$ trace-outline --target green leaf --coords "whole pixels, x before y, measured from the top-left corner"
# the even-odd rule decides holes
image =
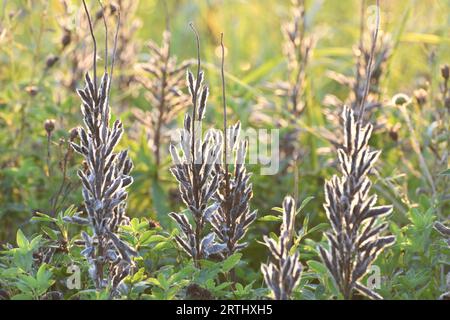
[[[29,242],[27,238],[25,236],[23,232],[19,229],[18,230],[16,235],[16,239],[18,247],[26,249],[29,247]]]
[[[153,285],[156,286],[161,287],[161,283],[157,280],[159,279],[153,278],[149,278],[145,281],[148,282],[148,283]]]
[[[314,199],[314,196],[310,196],[306,198],[301,202],[301,204],[297,210],[297,214],[300,213],[309,202]]]
[[[235,253],[229,257],[223,262],[222,269],[223,272],[228,272],[236,266],[239,262],[242,256],[242,253]]]
[[[46,214],[40,212],[36,212],[35,215],[36,216],[33,216],[31,220],[34,221],[52,222],[56,222],[58,220]]]
[[[192,265],[188,265],[182,269],[178,272],[174,274],[169,278],[169,282],[172,284],[174,284],[182,280],[183,279],[190,278],[193,272],[196,270],[194,266]]]
[[[30,294],[24,293],[20,293],[22,294],[13,295],[15,296],[11,297],[12,300],[33,300],[33,296]]]
[[[170,285],[168,281],[169,280],[165,278],[164,274],[160,272],[157,277],[158,280],[162,289],[167,290],[169,289]]]
[[[139,241],[141,245],[144,245],[149,244],[155,242],[162,242],[167,241],[167,238],[161,235],[154,234],[152,235],[146,235],[146,233],[144,233],[141,237]],[[153,231],[150,232],[154,233]]]
[[[168,214],[170,211],[168,204],[169,202],[167,198],[167,194],[156,180],[152,180],[152,186],[151,191],[152,193],[153,205],[156,211],[158,220],[160,222],[161,226],[166,228],[171,225],[171,220]]]
[[[267,215],[265,216],[264,216],[258,219],[258,221],[265,222],[278,222],[282,221],[282,217],[281,216]]]
[[[308,266],[317,273],[321,275],[329,273],[328,272],[328,270],[324,264],[317,261],[311,260],[307,262]]]
[[[42,226],[42,230],[50,239],[54,241],[58,241],[58,235],[57,231],[54,230],[46,226]]]
[[[34,250],[33,251],[37,249],[40,244],[41,238],[42,240],[42,235],[39,235],[37,236],[31,240],[30,245],[30,250]]]

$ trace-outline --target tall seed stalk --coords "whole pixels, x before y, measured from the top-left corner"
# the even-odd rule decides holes
[[[187,82],[193,106],[191,116],[187,113],[184,122],[184,128],[181,132],[179,147],[170,146],[170,150],[174,164],[171,171],[179,184],[179,190],[183,201],[192,215],[193,225],[184,213],[169,213],[170,217],[175,220],[181,230],[181,234],[174,237],[179,246],[193,259],[195,266],[200,267],[199,261],[213,254],[218,254],[224,250],[226,246],[215,241],[215,232],[210,232],[205,237],[207,223],[220,205],[214,198],[220,183],[220,177],[215,171],[215,167],[219,160],[222,148],[222,137],[220,131],[209,130],[203,140],[201,136],[201,126],[205,113],[209,90],[207,86],[203,85],[204,75],[201,70],[200,47],[199,37],[193,25],[189,24],[196,35],[197,47],[197,75],[195,79],[191,72],[187,71]]]
[[[108,63],[108,53],[106,45],[105,62],[105,69],[99,88],[97,84],[96,69],[96,42],[88,9],[83,1],[94,45],[93,79],[86,73],[85,81],[86,85],[84,89],[77,90],[82,102],[81,110],[83,115],[84,128],[79,128],[78,133],[80,140],[79,144],[71,142],[73,149],[84,157],[84,169],[78,171],[78,175],[82,182],[82,192],[88,217],[84,218],[80,216],[67,217],[65,221],[89,226],[93,235],[82,232],[85,248],[82,253],[90,264],[89,273],[94,282],[97,289],[110,288],[110,297],[116,295],[123,279],[130,273],[134,264],[131,257],[137,255],[136,251],[120,238],[119,226],[129,224],[129,219],[126,215],[126,200],[128,195],[126,189],[133,181],[130,175],[133,165],[125,149],[117,153],[113,150],[119,142],[123,132],[123,127],[121,121],[117,119],[111,127],[110,123],[111,113],[109,104],[110,86],[113,72],[116,44],[114,45],[113,58],[109,75],[107,71]],[[120,25],[120,16],[119,16],[116,33],[115,44],[117,40],[117,31]]]
[[[371,55],[368,66],[365,94],[357,117],[351,107],[345,106],[342,116],[344,124],[344,144],[338,151],[338,158],[342,177],[335,176],[325,183],[325,202],[324,207],[332,228],[326,235],[328,239],[328,249],[320,245],[319,249],[321,257],[334,279],[344,299],[351,299],[355,290],[373,299],[381,299],[382,297],[362,284],[360,280],[368,271],[369,267],[383,249],[395,242],[395,236],[381,236],[381,234],[389,225],[385,222],[381,223],[380,218],[392,212],[392,206],[375,206],[377,199],[376,195],[369,196],[371,185],[368,175],[373,167],[381,152],[370,150],[368,143],[374,127],[370,124],[363,125],[362,120],[365,108],[365,100],[367,96],[372,71],[371,64],[373,58],[378,31],[379,12],[377,18],[377,27],[374,34]]]

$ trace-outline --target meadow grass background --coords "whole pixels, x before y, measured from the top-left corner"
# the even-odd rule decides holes
[[[38,232],[38,227],[29,220],[35,211],[49,213],[53,209],[50,200],[60,186],[62,175],[59,166],[67,146],[59,139],[68,139],[70,129],[81,124],[80,102],[75,91],[62,85],[60,78],[71,73],[68,52],[84,46],[90,54],[91,42],[89,35],[61,50],[62,28],[58,22],[64,13],[60,0],[6,1],[1,2],[0,32],[0,243],[13,242],[18,228],[29,234]],[[259,127],[250,120],[256,104],[263,97],[276,103],[272,127],[283,118],[285,102],[267,88],[266,84],[285,79],[286,63],[282,49],[283,37],[279,26],[290,18],[290,2],[271,0],[201,0],[195,1],[167,0],[172,36],[171,50],[180,60],[196,58],[194,35],[187,24],[193,21],[201,37],[201,54],[210,92],[206,120],[209,126],[220,128],[222,123],[220,75],[220,32],[224,33],[226,52],[225,66],[230,124],[240,119],[244,127]],[[308,216],[310,227],[326,222],[323,207],[323,184],[337,171],[332,162],[335,158],[335,152],[322,153],[317,151],[332,145],[317,132],[329,125],[323,113],[323,100],[327,94],[333,94],[345,100],[348,90],[326,76],[330,70],[352,76],[355,63],[353,48],[359,40],[360,1],[307,1],[307,32],[315,37],[317,42],[307,69],[308,109],[298,124],[300,130],[299,145],[303,152],[297,167],[299,177],[296,181],[293,167],[284,173],[273,176],[260,176],[258,166],[248,166],[253,173],[254,198],[250,207],[259,210],[259,217],[272,213],[271,208],[280,206],[284,196],[293,191],[298,182],[299,200],[313,195],[300,220]],[[428,131],[432,122],[434,101],[439,99],[440,66],[450,60],[450,1],[400,1],[381,1],[381,31],[392,36],[393,50],[381,80],[380,101],[390,101],[395,94],[402,92],[413,98],[413,91],[421,87],[428,90],[428,103],[423,108],[413,103],[409,109],[423,154],[435,177],[432,153],[426,148]],[[382,203],[394,203],[391,232],[411,224],[411,209],[416,208],[423,214],[431,207],[435,211],[431,220],[448,219],[448,177],[442,183],[442,194],[433,200],[416,156],[410,144],[411,133],[395,106],[389,105],[381,111],[388,127],[401,123],[398,141],[394,141],[386,130],[373,137],[371,145],[384,151],[377,166],[379,175],[371,178]],[[128,215],[132,217],[150,217],[159,221],[169,230],[174,227],[167,217],[167,212],[179,210],[182,205],[176,195],[176,183],[168,170],[171,164],[166,152],[160,168],[156,168],[152,153],[147,144],[144,132],[132,114],[132,108],[151,109],[141,86],[134,84],[120,88],[113,84],[111,106],[115,116],[120,115],[126,131],[119,147],[128,148],[135,165],[133,173],[135,181],[129,190]],[[162,1],[140,1],[138,9],[131,19],[121,21],[125,29],[138,20],[142,24],[131,40],[139,47],[135,62],[145,62],[149,55],[144,43],[151,39],[160,44],[166,21]],[[249,270],[255,274],[249,278],[259,279],[259,265],[267,257],[266,248],[258,243],[263,235],[279,227],[274,222],[260,222],[254,224],[247,237],[251,244],[244,252]],[[69,160],[67,176],[73,187],[59,207],[60,211],[71,205],[82,206],[81,190],[76,173],[81,161],[76,154]],[[45,119],[55,119],[56,128],[51,137],[50,176],[47,164],[47,136],[44,126]],[[103,68],[103,27],[98,23],[96,31],[99,48],[99,68]],[[116,67],[115,77],[134,74],[137,66],[133,64]],[[440,275],[436,268],[432,278],[435,283],[429,297],[438,293]],[[49,54],[60,59],[50,68],[45,68]],[[306,247],[304,258],[315,257],[313,248]],[[313,241],[323,241],[321,232],[311,234]],[[73,10],[81,10],[81,2],[71,1]],[[183,113],[178,116],[178,126],[182,125]],[[156,170],[160,176],[159,182],[154,179]],[[111,35],[115,21],[110,19]],[[428,224],[426,230],[430,233],[434,232]],[[94,0],[91,6],[99,9]]]

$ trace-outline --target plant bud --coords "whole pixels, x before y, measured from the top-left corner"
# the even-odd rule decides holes
[[[37,86],[30,85],[25,88],[25,90],[29,95],[33,97],[37,95],[38,91],[39,91]]]
[[[422,89],[419,89],[414,91],[414,96],[419,105],[422,106],[426,103],[428,94],[426,90]]]
[[[410,101],[409,95],[408,97],[406,94],[400,93],[398,94],[396,94],[392,99],[393,103],[398,106],[406,104]]]
[[[450,75],[449,65],[445,64],[446,65],[441,66],[441,73],[442,77],[446,80],[448,80]]]
[[[64,29],[64,33],[62,39],[61,38],[61,43],[64,49],[67,45],[69,45],[71,41],[71,31],[67,29]]]
[[[96,14],[96,19],[98,20],[102,18],[103,16],[103,9],[102,11],[101,9],[97,11]]]
[[[72,143],[78,136],[78,128],[76,127],[74,128],[72,128],[69,132],[69,139]]]
[[[46,119],[44,123],[44,127],[48,135],[50,135],[54,129],[55,127],[55,120],[53,119]]]
[[[49,55],[46,60],[46,66],[47,68],[51,68],[59,59],[59,57],[54,55]]]

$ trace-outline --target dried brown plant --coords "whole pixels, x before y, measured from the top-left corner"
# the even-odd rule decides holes
[[[382,117],[376,118],[374,116],[375,112],[384,106],[380,99],[381,88],[380,82],[386,70],[386,66],[388,61],[391,56],[393,46],[390,34],[380,32],[379,36],[380,40],[375,44],[374,55],[371,56],[373,41],[372,43],[370,34],[374,31],[363,28],[366,21],[364,10],[366,9],[364,0],[361,5],[360,22],[360,37],[358,45],[354,48],[355,64],[355,72],[354,76],[348,76],[337,72],[329,71],[327,73],[329,77],[350,90],[350,93],[345,101],[341,101],[336,95],[328,94],[323,101],[324,105],[330,108],[324,110],[325,115],[330,124],[333,129],[321,129],[323,136],[328,140],[337,148],[341,148],[344,137],[336,133],[341,125],[340,116],[345,105],[350,106],[355,113],[359,116],[364,97],[366,96],[364,117],[364,121],[369,121],[373,124],[376,131],[385,127],[385,121]],[[369,63],[372,71],[368,77],[368,71]],[[369,84],[368,88],[366,85],[367,81]],[[365,91],[367,87],[368,92]]]
[[[182,92],[181,88],[185,87],[185,73],[191,62],[190,60],[183,61],[178,65],[176,57],[172,55],[170,50],[171,44],[171,34],[169,30],[165,30],[163,34],[162,44],[160,47],[152,41],[149,41],[147,45],[151,55],[149,61],[138,65],[138,69],[148,73],[149,77],[139,76],[136,78],[146,90],[145,96],[151,108],[150,112],[139,109],[133,110],[137,120],[141,122],[145,127],[151,148],[154,154],[156,165],[159,166],[161,162],[161,146],[169,134],[169,126],[182,110],[186,108],[190,101],[189,96]]]
[[[292,0],[292,20],[282,25],[282,29],[284,38],[283,51],[287,61],[288,67],[288,72],[286,81],[281,81],[275,84],[276,93],[281,96],[287,98],[288,104],[288,110],[295,116],[302,114],[306,107],[306,100],[305,96],[306,86],[306,69],[309,62],[312,50],[314,46],[314,41],[312,37],[307,35],[306,30],[306,13],[304,0]]]

